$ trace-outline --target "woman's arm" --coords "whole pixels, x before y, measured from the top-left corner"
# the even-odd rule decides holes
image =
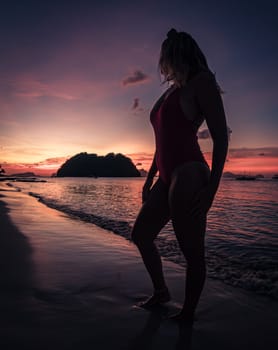
[[[152,163],[150,168],[148,172],[147,179],[148,180],[153,180],[153,179],[156,174],[158,170],[156,163],[156,153],[155,151]]]
[[[207,124],[213,143],[211,174],[209,185],[211,191],[214,195],[216,193],[219,185],[223,170],[227,154],[228,146],[228,133],[225,114],[222,99],[213,74],[209,72],[200,73],[200,79],[198,79],[196,90],[197,92],[197,98],[202,112]]]
[[[142,202],[144,203],[147,199],[151,189],[151,187],[153,183],[153,179],[156,174],[158,170],[155,159],[156,157],[156,153],[155,151],[152,163],[150,169],[149,169],[147,177],[143,187],[142,196]]]
[[[195,198],[191,210],[191,215],[204,215],[207,213],[211,206],[218,188],[222,174],[226,158],[228,147],[228,134],[224,109],[222,99],[213,74],[209,72],[200,73],[196,87],[197,99],[212,138],[213,144],[213,148],[211,172],[209,184],[198,193]]]

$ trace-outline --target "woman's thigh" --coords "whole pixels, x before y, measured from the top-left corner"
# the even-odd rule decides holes
[[[153,241],[159,233],[162,228],[166,225],[170,218],[170,214],[168,200],[168,188],[163,182],[159,177],[153,186],[147,199],[142,206],[140,211],[136,219],[132,229],[131,237],[134,243],[137,244],[143,243],[149,240]]]
[[[206,217],[192,217],[190,214],[190,210],[195,196],[202,188],[208,184],[210,174],[210,170],[206,165],[199,162],[188,162],[190,163],[185,163],[178,167],[173,173],[169,190],[169,203],[170,213],[174,230],[181,247],[184,251],[197,253],[199,251],[203,255],[203,244],[206,225]]]

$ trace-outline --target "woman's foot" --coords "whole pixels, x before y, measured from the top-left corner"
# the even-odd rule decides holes
[[[180,312],[170,315],[166,318],[172,320],[184,325],[191,326],[193,325],[194,321],[194,316],[191,314],[186,313],[185,311],[181,310]]]
[[[171,300],[171,297],[169,291],[167,287],[164,288],[159,290],[155,290],[152,296],[150,297],[145,301],[140,302],[139,301],[138,306],[143,307],[149,307],[164,303],[165,303]]]

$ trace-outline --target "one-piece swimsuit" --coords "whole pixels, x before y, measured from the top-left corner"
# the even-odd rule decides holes
[[[208,166],[199,146],[197,134],[198,129],[194,123],[186,117],[180,104],[180,88],[176,88],[160,105],[158,109],[153,108],[150,114],[150,120],[154,130],[156,149],[156,164],[159,172],[159,176],[165,184],[169,185],[171,181],[171,176],[174,170],[180,165],[187,162],[196,161],[204,163]]]

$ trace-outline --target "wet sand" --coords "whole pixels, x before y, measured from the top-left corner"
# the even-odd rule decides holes
[[[277,345],[278,303],[264,297],[255,296],[251,293],[225,285],[219,281],[208,279],[196,315],[197,319],[192,329],[178,326],[176,322],[165,319],[166,314],[175,312],[182,305],[184,285],[184,269],[179,265],[163,260],[164,272],[172,297],[172,301],[151,311],[136,307],[136,303],[148,297],[152,290],[151,283],[136,247],[125,239],[101,228],[69,217],[40,203],[34,198],[16,191],[1,183],[0,202],[0,310],[0,349],[125,349],[254,349],[276,349]]]

